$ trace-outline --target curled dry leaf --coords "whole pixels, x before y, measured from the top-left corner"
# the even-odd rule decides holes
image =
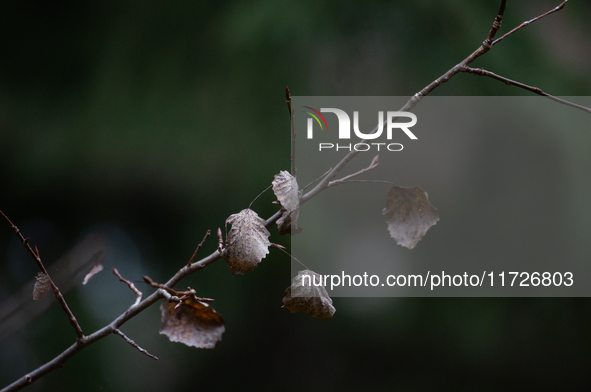
[[[83,285],[87,284],[90,279],[95,275],[101,271],[103,270],[103,265],[100,263],[96,264],[95,264],[90,272],[85,276],[83,281],[82,283]]]
[[[224,321],[221,315],[207,304],[193,299],[187,299],[175,310],[177,303],[165,301],[161,304],[162,320],[163,324],[160,330],[160,334],[165,334],[173,342],[180,342],[192,347],[203,348],[214,348],[217,342],[221,341],[221,337],[225,330]]]
[[[33,297],[34,300],[39,300],[48,292],[51,287],[50,279],[48,275],[40,271],[36,277],[35,276],[36,281],[34,286]]]
[[[296,178],[286,171],[280,171],[280,173],[275,175],[273,182],[272,181],[273,190],[281,206],[282,215],[277,221],[278,230],[281,235],[291,233],[292,235],[300,232],[304,229],[297,227],[297,222],[299,215],[299,187],[297,183]]]
[[[430,227],[436,224],[439,219],[439,215],[438,210],[429,203],[427,193],[419,187],[414,187],[410,188],[394,186],[388,193],[386,206],[383,210],[383,214],[386,218],[390,235],[400,245],[412,249],[416,246],[418,242],[426,233]]]
[[[287,308],[291,313],[300,312],[306,313],[318,319],[332,318],[336,310],[332,304],[332,300],[329,296],[324,286],[316,286],[314,282],[318,283],[322,281],[322,276],[310,270],[299,271],[298,275],[293,278],[291,286],[285,290],[287,294],[283,299],[283,307]]]
[[[240,213],[231,215],[226,221],[226,226],[229,222],[232,226],[227,236],[226,241],[226,246],[222,255],[233,274],[241,274],[252,271],[269,252],[268,248],[271,244],[267,238],[271,235],[265,226],[265,221],[261,218],[252,209],[244,209]]]

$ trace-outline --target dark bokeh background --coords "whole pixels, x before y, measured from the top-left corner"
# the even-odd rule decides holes
[[[283,89],[289,84],[293,95],[412,95],[466,56],[485,39],[500,2],[441,1],[287,2],[265,0],[245,2],[63,2],[19,1],[0,4],[0,207],[37,245],[52,274],[57,272],[57,261],[90,234],[99,233],[105,242],[105,268],[118,268],[127,278],[137,280],[144,274],[163,282],[187,261],[206,230],[222,226],[227,216],[244,208],[272,179],[274,174],[289,167],[289,123]],[[253,273],[233,278],[222,260],[182,282],[197,289],[200,295],[216,298],[215,307],[226,318],[227,330],[215,350],[200,350],[173,343],[158,333],[160,314],[155,306],[123,326],[122,330],[161,360],[156,362],[147,358],[113,335],[83,350],[60,370],[35,383],[30,390],[224,390],[266,388],[289,390],[503,390],[520,388],[579,389],[586,385],[591,356],[590,306],[588,299],[440,299],[336,298],[337,317],[321,321],[280,308],[284,290],[289,284],[289,259],[273,251]],[[572,0],[562,11],[515,34],[474,64],[559,95],[591,95],[590,2]],[[75,339],[73,331],[55,302],[41,315],[0,340],[0,384],[5,385],[57,355]],[[136,299],[110,272],[102,272],[86,286],[76,285],[65,296],[87,334],[108,323]],[[11,299],[37,273],[35,266],[6,225],[0,232],[0,304]],[[527,93],[495,81],[459,74],[435,92],[440,95],[519,95]],[[509,3],[502,32],[549,9],[559,2],[529,1]],[[269,217],[275,210],[270,192],[256,202],[257,213]],[[207,254],[216,248],[216,239],[210,239],[201,252]],[[274,237],[273,241],[289,244],[289,239]]]

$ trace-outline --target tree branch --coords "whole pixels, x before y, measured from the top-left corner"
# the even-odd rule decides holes
[[[510,31],[499,38],[492,42],[492,46],[496,44],[502,40],[520,29],[549,15],[560,10],[562,10],[568,1],[569,0],[565,0],[559,5],[553,9],[530,20],[524,22]]]
[[[123,324],[163,298],[173,298],[170,293],[160,288],[145,299],[141,300],[141,292],[135,303],[109,324],[88,336],[84,336],[79,326],[58,289],[52,282],[56,296],[69,317],[76,330],[78,338],[74,344],[50,361],[6,387],[0,392],[13,391],[19,390],[50,372],[64,365],[67,360],[85,347],[111,334],[116,334],[122,337],[129,343],[148,356],[158,359],[142,349],[124,334],[119,329]],[[543,95],[562,103],[566,102],[543,92],[542,90],[503,78],[488,71],[467,67],[471,62],[490,50],[492,46],[514,32],[529,24],[563,8],[567,0],[553,10],[519,26],[495,41],[493,39],[500,28],[507,1],[502,0],[499,11],[485,40],[478,48],[467,57],[417,93],[402,107],[399,111],[410,111],[426,96],[459,72],[466,72],[484,76],[489,76],[501,81],[527,89],[537,94]],[[375,157],[369,167],[339,180],[333,180],[346,164],[357,155],[358,151],[351,151],[310,191],[301,197],[300,204],[305,203],[330,186],[345,181],[352,177],[374,168],[377,163]],[[219,244],[217,250],[197,262],[191,263],[201,244],[197,248],[189,263],[182,268],[162,286],[175,292],[172,288],[184,278],[208,266],[221,258],[223,243],[220,229],[218,229]],[[37,252],[33,251],[16,226],[0,211],[44,273],[47,273]],[[295,174],[295,139],[296,131],[293,125],[293,110],[288,90],[286,90],[288,101],[288,107],[292,120],[292,174]],[[278,211],[266,221],[264,226],[269,228],[282,216],[282,212]],[[133,289],[131,284],[116,273],[120,279]],[[587,109],[574,104],[566,103],[581,109]],[[377,126],[372,132],[377,131]]]
[[[444,83],[451,79],[455,74],[460,72],[469,64],[482,55],[490,50],[492,46],[493,39],[500,27],[507,2],[506,0],[502,0],[498,14],[495,19],[487,37],[483,43],[472,53],[462,61],[439,77],[413,96],[399,111],[411,111],[422,99]],[[329,174],[325,177],[310,191],[301,197],[300,201],[300,205],[306,202],[328,187],[330,183],[344,166],[357,155],[359,151],[354,150],[349,153],[333,168]],[[375,133],[379,127],[377,125],[371,133]],[[364,140],[361,143],[368,141]]]
[[[508,85],[516,86],[534,93],[543,96],[547,97],[555,101],[584,111],[591,114],[591,109],[562,99],[549,94],[537,87],[533,87],[520,82],[515,81],[501,76],[489,71],[485,70],[481,68],[476,68],[466,67],[462,70],[464,72],[480,76],[487,76],[497,80],[503,82]]]
[[[340,179],[329,182],[328,187],[337,185],[346,181],[354,177],[364,173],[373,169],[378,166],[378,163],[379,155],[376,155],[372,160],[369,166],[357,172],[350,175],[344,177]]]
[[[113,333],[126,322],[140,313],[164,297],[162,290],[158,290],[139,303],[131,306],[128,309],[109,324],[92,334],[76,341],[74,344],[50,361],[1,390],[0,392],[17,391],[37,380],[52,371],[64,366],[65,362],[85,347]],[[185,277],[195,272],[220,259],[219,253],[217,251],[199,261],[194,263],[189,267],[185,266],[172,277],[165,285],[169,287],[172,287]]]
[[[136,305],[140,302],[143,296],[143,293],[138,290],[134,284],[130,281],[122,277],[116,268],[113,268],[113,273],[118,277],[121,282],[126,283],[131,290],[137,295],[137,298],[135,304]]]
[[[295,177],[297,172],[296,163],[295,164],[296,147],[297,131],[295,127],[294,114],[294,109],[291,105],[291,97],[290,92],[288,87],[286,87],[286,100],[290,114],[291,128],[291,153],[290,157],[291,163],[291,174]]]
[[[190,266],[199,250],[203,245],[206,239],[211,235],[211,231],[209,230],[208,229],[204,237],[201,242],[200,242],[196,248],[196,249],[189,261],[187,265],[188,266]]]
[[[74,327],[78,340],[82,339],[84,336],[83,332],[77,320],[70,309],[56,284],[54,283],[41,260],[38,250],[33,250],[29,244],[29,238],[24,238],[17,226],[13,224],[7,216],[0,210],[0,213],[11,227],[14,232],[37,264],[41,271],[47,275],[50,284],[56,298],[69,319],[70,324]]]
[[[489,51],[495,43],[501,40],[504,36],[496,41],[492,41],[500,28],[505,10],[507,1],[502,0],[498,14],[493,22],[491,29],[485,41],[473,52],[461,62],[450,69],[413,96],[399,111],[411,111],[422,99],[444,83],[460,72],[469,72],[468,69],[473,69],[467,66],[476,59]],[[350,152],[311,190],[300,198],[300,205],[305,203],[327,188],[342,168],[360,152],[355,150]],[[585,111],[589,111],[587,107],[580,106],[550,95],[541,91],[531,90],[535,88],[522,84],[523,88],[527,86],[530,90],[538,94],[543,95],[558,102],[572,106]],[[568,0],[560,4],[559,6],[527,23],[526,25],[545,16],[562,9]],[[379,126],[378,124],[371,133],[375,133]],[[367,140],[362,140],[361,143],[367,142]],[[514,29],[515,31],[524,26]],[[387,125],[385,121],[382,125]],[[518,82],[514,82],[516,86]],[[509,79],[503,81],[505,82]]]
[[[118,335],[122,337],[125,341],[137,349],[142,353],[151,358],[155,360],[159,359],[155,356],[151,354],[141,347],[131,339],[125,335],[122,331],[118,329],[114,329],[113,333]]]

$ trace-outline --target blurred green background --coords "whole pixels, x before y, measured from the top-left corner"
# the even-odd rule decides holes
[[[290,137],[284,90],[288,84],[293,95],[412,95],[471,53],[486,38],[500,1],[370,1],[348,3],[333,1],[166,2],[149,0],[140,2],[68,2],[14,1],[0,3],[0,207],[38,247],[51,273],[58,273],[57,260],[93,233],[103,237],[105,269],[118,268],[127,279],[138,280],[145,274],[164,282],[186,262],[207,230],[223,226],[226,217],[243,209],[280,171],[289,169]],[[36,382],[28,390],[101,391],[278,389],[285,390],[440,390],[579,389],[588,384],[587,373],[591,360],[591,316],[588,299],[500,298],[496,299],[336,298],[336,318],[322,321],[281,309],[283,290],[290,284],[290,261],[285,255],[273,250],[251,275],[233,277],[222,260],[181,282],[197,289],[199,295],[216,298],[215,308],[225,316],[226,332],[215,350],[191,349],[159,335],[160,311],[154,306],[121,328],[138,344],[160,358],[156,363],[113,335],[83,350],[61,369]],[[591,57],[590,32],[591,2],[571,0],[564,10],[530,26],[495,47],[473,65],[541,88],[555,95],[591,95]],[[73,342],[75,335],[55,301],[48,310],[0,338],[0,385],[4,386],[54,357]],[[77,283],[65,296],[87,335],[109,322],[136,300],[131,291],[106,270],[84,287]],[[37,274],[37,268],[6,224],[0,232],[0,308]],[[461,74],[435,91],[439,95],[527,95],[523,91],[492,80]],[[558,1],[527,1],[509,3],[501,33],[557,5]],[[273,195],[267,192],[254,206],[263,218],[274,214]],[[200,254],[214,252],[217,240],[210,237]],[[289,238],[280,238],[273,228],[271,241],[289,245]],[[9,322],[0,319],[0,330]]]

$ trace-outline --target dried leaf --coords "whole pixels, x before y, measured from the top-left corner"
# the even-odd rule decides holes
[[[85,276],[83,281],[82,284],[84,285],[95,275],[99,272],[103,270],[103,265],[100,263],[96,264],[95,264],[90,272]]]
[[[430,227],[436,224],[439,219],[439,215],[438,210],[429,203],[427,193],[419,187],[410,188],[394,186],[388,193],[386,206],[383,210],[383,214],[386,218],[390,235],[400,245],[412,249],[416,246],[418,242],[426,233]]]
[[[244,209],[240,213],[231,215],[226,221],[226,226],[229,222],[232,226],[227,236],[226,241],[226,246],[223,252],[223,256],[233,274],[242,274],[253,270],[269,252],[268,248],[271,244],[267,238],[271,235],[265,226],[265,220],[261,219],[252,209]]]
[[[36,281],[34,286],[33,297],[34,300],[39,300],[50,290],[51,286],[50,279],[48,275],[40,271],[36,277],[35,276]]]
[[[293,278],[291,286],[285,290],[287,294],[283,299],[283,306],[293,313],[298,312],[306,313],[319,319],[332,318],[336,310],[332,304],[332,300],[329,296],[324,286],[316,286],[314,282],[318,283],[322,281],[322,276],[310,270],[299,271],[298,275]]]
[[[186,345],[201,348],[214,348],[217,342],[221,341],[221,337],[225,330],[224,321],[221,315],[206,303],[192,299],[187,299],[175,310],[177,303],[165,301],[161,304],[162,320],[163,324],[160,330],[160,334],[165,334],[173,342],[180,342]]]
[[[292,235],[301,232],[302,228],[297,227],[297,222],[299,215],[299,187],[297,183],[296,178],[286,171],[280,171],[280,173],[275,176],[272,183],[274,192],[281,206],[282,215],[277,221],[278,230],[281,235],[291,233]]]

